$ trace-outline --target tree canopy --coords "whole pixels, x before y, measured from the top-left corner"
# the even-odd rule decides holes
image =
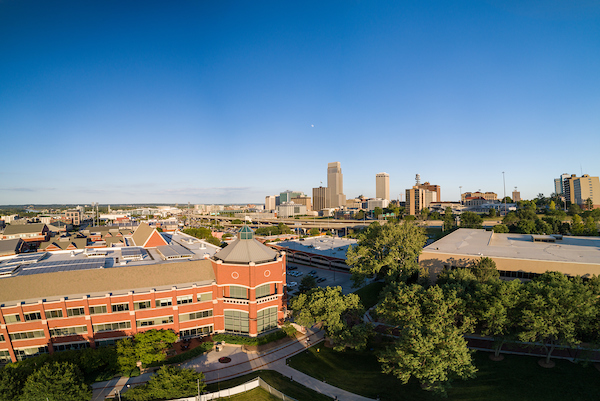
[[[157,374],[151,378],[147,384],[139,386],[124,392],[121,399],[135,401],[144,401],[163,400],[194,396],[198,394],[199,390],[201,394],[207,385],[204,382],[204,374],[193,369],[184,369],[174,366],[165,366],[159,370]]]
[[[404,280],[419,273],[419,266],[416,259],[421,252],[426,240],[424,230],[411,222],[405,221],[401,224],[392,221],[382,225],[375,222],[357,236],[358,241],[356,246],[349,247],[347,254],[347,262],[351,267],[352,279],[356,287],[361,285],[367,277],[376,276],[391,281]]]
[[[43,365],[34,371],[27,379],[24,385],[20,399],[23,401],[78,401],[91,399],[92,395],[91,388],[83,382],[83,375],[77,366],[68,362],[54,362]]]

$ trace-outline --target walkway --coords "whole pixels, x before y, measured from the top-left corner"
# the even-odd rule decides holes
[[[311,389],[339,400],[358,401],[369,401],[370,399],[348,392],[318,380],[289,367],[286,363],[286,359],[299,353],[306,349],[306,338],[310,339],[310,346],[323,340],[324,332],[319,330],[309,331],[306,337],[302,337],[297,341],[292,341],[262,353],[244,353],[239,345],[226,345],[221,352],[212,351],[191,360],[178,365],[184,368],[192,368],[204,373],[206,383],[210,383],[225,380],[244,375],[256,370],[274,370]],[[92,386],[94,390],[92,401],[104,401],[105,396],[114,395],[116,391],[126,390],[127,385],[135,385],[147,382],[152,374],[146,374],[133,378],[116,378],[108,382],[96,383]],[[222,357],[231,357],[231,362],[224,364],[217,360]]]

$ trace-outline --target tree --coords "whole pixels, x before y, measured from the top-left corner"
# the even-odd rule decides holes
[[[536,230],[536,226],[534,221],[530,220],[522,220],[517,223],[517,232],[521,233],[522,234],[530,234],[535,232]]]
[[[451,207],[446,207],[443,219],[443,229],[444,231],[448,231],[452,230],[455,226],[455,218],[453,214],[452,209]]]
[[[585,201],[586,209],[588,210],[592,210],[593,208],[593,203],[592,199],[588,197]]]
[[[507,233],[509,232],[509,228],[504,224],[498,224],[493,227],[493,231],[496,233]]]
[[[277,227],[278,227],[280,235],[281,234],[291,234],[292,232],[292,231],[287,225],[283,223],[279,223]]]
[[[389,288],[382,303],[378,306],[377,311],[388,322],[397,326],[400,331],[400,335],[393,345],[388,347],[378,355],[378,359],[382,364],[383,372],[394,375],[406,385],[412,376],[419,381],[423,387],[444,395],[452,380],[472,378],[477,370],[472,363],[471,353],[461,331],[454,322],[457,316],[456,306],[460,301],[452,291],[446,293],[438,286],[430,287],[426,290],[418,285],[407,286],[402,282]]]
[[[92,393],[90,387],[83,382],[83,375],[77,366],[69,362],[52,362],[41,366],[28,377],[23,388],[20,400],[27,401],[77,401],[91,399]]]
[[[483,220],[480,216],[475,213],[466,211],[467,212],[463,212],[460,216],[460,227],[463,228],[481,228]]]
[[[324,329],[335,345],[335,350],[343,350],[347,346],[360,349],[366,345],[366,339],[371,332],[370,325],[363,322],[362,318],[364,311],[359,296],[353,293],[343,296],[341,287],[327,287],[325,288],[316,288],[309,292],[292,299],[290,306],[294,313],[294,319],[299,324],[310,327],[317,323],[322,322]],[[354,326],[365,326],[360,328]]]
[[[550,210],[556,210],[556,204],[554,200],[551,200],[548,208]]]
[[[147,384],[130,389],[122,395],[123,400],[140,401],[145,401],[171,399],[194,396],[199,392],[203,392],[206,386],[204,382],[204,374],[193,369],[184,369],[174,366],[165,366],[159,370],[157,374],[151,378]]]
[[[365,218],[365,214],[363,210],[359,210],[359,211],[355,213],[354,218],[354,219],[359,220],[361,220]]]
[[[489,217],[496,217],[497,214],[496,209],[492,208],[490,208],[488,214]]]
[[[19,399],[21,392],[28,377],[33,371],[33,366],[10,364],[0,370],[0,401],[13,401]]]
[[[420,218],[425,221],[426,220],[428,219],[429,215],[429,209],[427,208],[423,208],[420,213]]]
[[[379,207],[375,207],[375,209],[373,211],[374,218],[377,219],[383,212],[383,210]]]
[[[138,360],[133,339],[129,338],[125,338],[117,341],[117,362],[119,369],[120,373],[128,373],[136,368],[136,364]]]
[[[585,221],[585,225],[584,229],[585,235],[592,236],[597,236],[598,234],[598,230],[597,225],[593,217],[592,216],[588,216]]]
[[[424,230],[411,222],[405,221],[401,224],[391,222],[381,225],[377,222],[372,223],[369,227],[357,236],[358,241],[356,246],[350,246],[347,252],[347,262],[351,267],[352,279],[356,287],[362,284],[366,278],[374,275],[390,281],[405,280],[418,274],[419,270],[417,259],[426,241]]]
[[[496,267],[494,260],[488,257],[481,257],[475,264],[471,269],[477,280],[481,282],[485,282],[499,279],[499,273]]]
[[[552,353],[557,345],[575,346],[581,341],[577,337],[578,332],[586,331],[597,315],[596,300],[590,287],[585,285],[579,277],[571,280],[559,272],[553,272],[549,271],[527,284],[523,294],[521,330],[518,336],[521,341],[540,343],[546,351],[545,366],[552,366],[551,359]]]
[[[177,341],[178,337],[173,331],[164,329],[158,330],[152,329],[135,335],[135,347],[137,358],[146,366],[154,362],[158,362],[164,360],[166,357],[164,351]]]
[[[519,280],[506,281],[498,280],[489,282],[479,283],[476,287],[474,297],[474,307],[472,308],[477,324],[478,331],[485,336],[489,336],[494,338],[494,355],[495,359],[499,359],[501,349],[504,343],[511,338],[516,337],[519,319],[521,291],[523,286]]]
[[[582,220],[582,218],[577,214],[575,214],[572,219],[571,228],[571,230],[572,234],[577,235],[583,235],[584,233],[584,226]]]
[[[571,203],[571,204],[568,209],[568,214],[572,216],[573,216],[577,214],[581,214],[581,209],[579,205],[575,203]]]
[[[313,227],[313,228],[310,229],[309,234],[311,236],[316,236],[320,234],[320,233],[319,229]]]
[[[299,292],[301,293],[305,293],[314,288],[317,286],[316,278],[311,275],[305,275],[302,279],[299,286]]]

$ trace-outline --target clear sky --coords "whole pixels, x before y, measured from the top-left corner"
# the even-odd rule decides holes
[[[414,175],[442,187],[442,200],[457,200],[461,191],[493,191],[502,196],[504,170],[508,195],[516,185],[525,199],[553,192],[553,179],[563,173],[600,175],[600,2],[571,0],[506,1],[221,1],[48,1],[0,0],[0,204],[43,203],[141,203],[145,202],[216,203],[264,202],[264,196],[290,189],[312,194],[311,188],[326,184],[327,162],[341,161],[346,196],[375,196],[375,173],[389,172],[392,199],[414,184]]]

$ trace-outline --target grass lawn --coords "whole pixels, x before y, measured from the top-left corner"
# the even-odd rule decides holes
[[[236,378],[207,385],[205,391],[210,392],[215,392],[224,389],[233,387],[247,382],[259,376],[266,382],[274,388],[282,392],[286,395],[301,401],[305,400],[324,401],[331,401],[331,398],[319,393],[296,382],[293,382],[288,378],[275,371],[267,370],[259,370]]]
[[[373,306],[377,304],[378,300],[379,294],[385,285],[385,283],[381,282],[373,282],[355,291],[355,292],[360,298],[362,303],[366,310]]]
[[[280,401],[280,399],[270,394],[266,391],[259,387],[249,391],[229,397],[221,398],[217,399],[219,400],[244,401]]]
[[[477,378],[466,381],[456,381],[448,393],[448,400],[487,401],[504,400],[509,401],[598,400],[600,396],[600,372],[591,365],[586,367],[563,360],[556,360],[556,367],[552,369],[543,369],[537,364],[538,358],[508,355],[500,362],[489,361],[488,353],[478,351],[474,356],[475,363],[479,370]],[[325,347],[321,344],[289,359],[289,365],[294,368],[333,385],[370,398],[380,396],[380,400],[440,400],[440,398],[421,389],[418,383],[412,380],[406,386],[392,376],[381,373],[381,368],[373,352],[359,352],[353,351],[337,352]]]

